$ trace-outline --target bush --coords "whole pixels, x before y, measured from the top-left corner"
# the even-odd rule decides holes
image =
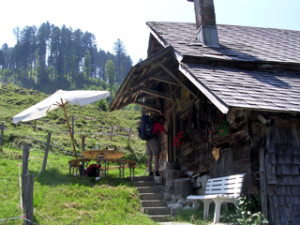
[[[107,111],[109,107],[105,99],[101,99],[103,100],[99,100],[98,103],[97,101],[95,105],[101,109],[101,110],[106,111]]]
[[[269,224],[260,210],[260,201],[259,197],[249,198],[245,196],[241,196],[238,200],[239,200],[239,204],[237,207],[238,215],[235,217],[233,217],[231,212],[229,212],[227,208],[225,211],[225,215],[223,215],[223,222],[234,222],[234,224],[241,225],[246,225],[244,224],[250,225],[254,225]]]

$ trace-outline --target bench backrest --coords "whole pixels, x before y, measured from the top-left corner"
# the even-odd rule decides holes
[[[236,174],[238,175],[234,175],[223,177],[208,179],[207,181],[205,195],[223,194],[227,194],[239,196],[241,192],[242,188],[243,180],[245,174]]]

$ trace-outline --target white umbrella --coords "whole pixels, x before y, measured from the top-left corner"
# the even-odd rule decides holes
[[[46,116],[48,112],[52,111],[59,107],[63,107],[68,126],[71,137],[76,159],[77,155],[75,146],[67,115],[65,108],[65,104],[69,103],[73,105],[77,103],[81,106],[83,106],[100,100],[106,98],[110,96],[110,91],[87,91],[83,90],[75,91],[70,91],[58,90],[57,92],[33,106],[25,110],[18,114],[13,117],[13,122],[28,121],[38,119]]]

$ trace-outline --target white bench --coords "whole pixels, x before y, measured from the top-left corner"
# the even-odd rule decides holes
[[[220,218],[220,211],[222,203],[233,203],[237,207],[238,203],[237,197],[239,199],[242,188],[243,180],[245,174],[238,174],[234,175],[223,177],[208,179],[207,181],[205,195],[200,196],[196,195],[191,195],[187,197],[188,200],[192,200],[194,202],[193,207],[196,205],[196,201],[201,200],[204,204],[204,210],[203,217],[207,219],[209,212],[209,207],[211,202],[214,202],[215,204],[214,220],[213,223],[218,223]]]

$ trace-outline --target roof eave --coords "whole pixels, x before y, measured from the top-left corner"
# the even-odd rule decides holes
[[[179,64],[179,71],[185,75],[203,94],[224,114],[228,114],[227,113],[229,110],[229,106],[228,106],[216,96],[203,84],[196,78],[194,76],[191,72],[189,72],[187,68],[186,68],[181,64]]]

